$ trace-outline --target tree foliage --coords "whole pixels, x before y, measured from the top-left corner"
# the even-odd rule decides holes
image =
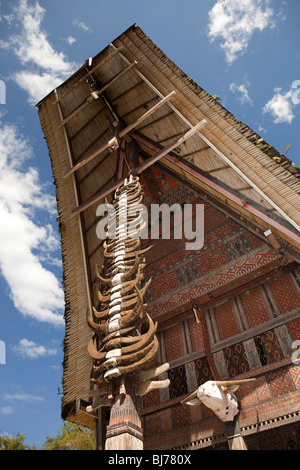
[[[0,434],[0,450],[34,450],[36,446],[29,446],[24,443],[24,441],[26,437],[24,434],[17,433],[16,437],[8,436],[1,436]]]
[[[48,435],[45,442],[43,445],[43,450],[95,450],[96,446],[96,438],[95,433],[91,430],[86,428],[81,425],[65,421],[63,425],[60,429],[58,433],[57,437],[53,438]]]
[[[65,421],[61,428],[59,429],[57,437],[46,436],[46,440],[42,446],[42,450],[96,450],[96,439],[95,432],[81,425]],[[0,450],[37,450],[35,444],[31,446],[25,444],[26,435],[19,433],[17,433],[15,437],[4,435],[0,435]]]

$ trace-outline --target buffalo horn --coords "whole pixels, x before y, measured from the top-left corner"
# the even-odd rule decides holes
[[[222,386],[227,387],[237,385],[242,385],[248,383],[255,382],[256,380],[256,378],[251,378],[247,379],[230,380],[220,381],[215,381],[216,385],[218,386]]]

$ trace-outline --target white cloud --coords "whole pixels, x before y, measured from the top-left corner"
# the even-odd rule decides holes
[[[29,394],[21,392],[16,392],[18,393],[9,394],[5,394],[3,398],[4,398],[4,400],[20,401],[29,402],[39,402],[44,401],[44,398],[39,396]]]
[[[264,128],[260,125],[258,123],[258,129],[259,133],[266,133],[267,132],[265,128]]]
[[[230,91],[232,91],[234,93],[238,92],[240,95],[238,99],[243,104],[249,103],[252,104],[252,101],[250,97],[249,98],[249,93],[247,88],[245,84],[238,85],[234,83],[231,83],[230,86]]]
[[[43,266],[40,257],[45,258],[45,252],[49,255],[59,248],[59,241],[50,224],[40,225],[34,221],[38,210],[40,216],[45,215],[56,214],[56,204],[54,196],[47,194],[40,183],[37,170],[30,167],[26,167],[26,163],[32,155],[32,150],[25,138],[21,135],[13,125],[4,124],[0,122],[0,265],[0,269],[10,289],[10,295],[16,308],[23,314],[40,321],[48,322],[55,325],[63,325],[62,311],[64,307],[64,298],[63,291],[55,275]]]
[[[30,104],[35,105],[50,92],[59,85],[63,81],[59,74],[45,72],[43,73],[33,72],[24,70],[14,74],[14,78],[18,85],[26,91],[28,95],[28,100]]]
[[[12,24],[14,17],[14,15],[12,14],[8,15],[6,15],[0,16],[0,21],[2,21],[2,18],[6,20],[9,26]]]
[[[75,42],[76,42],[76,39],[74,37],[70,36],[65,40],[71,45]]]
[[[46,10],[41,7],[38,2],[34,6],[30,6],[27,4],[27,0],[20,0],[17,10],[17,17],[21,24],[21,34],[10,37],[10,41],[15,53],[20,60],[22,64],[33,63],[44,69],[56,72],[60,72],[65,71],[65,67],[69,68],[68,72],[71,71],[69,62],[67,62],[64,54],[56,52],[51,45],[48,40],[45,33],[41,29],[41,24],[45,14]]]
[[[46,10],[37,2],[33,5],[28,5],[27,0],[19,0],[18,5],[13,7],[13,15],[18,24],[18,33],[10,36],[7,41],[0,41],[0,47],[14,52],[25,69],[16,73],[14,77],[20,87],[22,87],[29,95],[29,103],[34,104],[59,85],[77,68],[76,64],[69,62],[64,53],[56,51],[50,43],[45,32],[42,30],[41,26]]]
[[[212,41],[218,39],[222,40],[221,46],[224,50],[227,62],[231,64],[239,55],[244,53],[252,36],[256,30],[262,31],[266,28],[274,25],[274,13],[272,9],[267,7],[267,1],[257,0],[218,0],[209,13],[209,31],[208,36]]]
[[[55,349],[50,349],[45,347],[41,345],[37,345],[34,341],[31,341],[25,338],[21,339],[17,345],[13,347],[14,352],[15,352],[25,358],[36,359],[40,357],[52,356],[57,354],[57,350]]]
[[[263,113],[270,113],[274,120],[274,124],[283,123],[291,123],[294,117],[293,110],[292,99],[293,89],[283,93],[282,88],[274,88],[274,95],[265,105],[263,109]]]
[[[7,407],[3,407],[0,409],[0,413],[8,415],[9,414],[13,414],[14,412],[13,408],[10,406],[5,406]]]
[[[76,19],[73,22],[73,26],[77,27],[85,32],[90,32],[91,34],[92,30],[92,29],[88,27],[85,23]]]

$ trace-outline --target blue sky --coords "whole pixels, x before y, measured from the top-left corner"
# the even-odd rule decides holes
[[[99,0],[2,0],[0,4],[0,237],[0,290],[1,294],[0,341],[5,342],[6,360],[0,358],[0,432],[15,436],[17,432],[27,435],[26,443],[40,445],[48,435],[55,436],[62,423],[60,416],[60,396],[62,369],[62,343],[64,335],[62,273],[59,235],[57,229],[55,191],[48,152],[41,130],[35,104],[62,82],[88,58],[93,56],[135,22],[183,71],[209,93],[220,96],[221,104],[278,150],[300,167],[300,134],[299,129],[300,107],[300,4],[299,0],[159,0],[117,0],[110,2]]]

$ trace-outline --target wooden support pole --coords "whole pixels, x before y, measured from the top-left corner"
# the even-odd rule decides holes
[[[89,103],[90,104],[93,100],[98,98],[98,96],[96,97],[91,94],[90,94],[86,100],[79,106],[73,111],[65,118],[62,120],[58,127],[62,127],[70,120],[86,107]]]
[[[226,422],[225,424],[225,428],[228,444],[229,450],[247,450],[247,447],[244,439],[242,435],[241,434],[238,417],[234,417],[236,418],[231,422]]]
[[[223,377],[220,376],[215,364],[212,352],[210,345],[210,341],[208,327],[206,319],[205,314],[202,310],[200,304],[195,300],[191,299],[192,306],[196,321],[201,323],[202,327],[203,334],[204,344],[206,355],[211,372],[214,380],[219,380]]]
[[[139,174],[164,156],[180,145],[194,135],[200,128],[204,127],[207,121],[204,119],[201,121],[195,126],[187,132],[181,137],[162,150],[155,156],[144,162],[136,169],[136,173]]]
[[[110,420],[106,430],[106,437],[105,450],[143,450],[143,432],[137,404],[134,400],[135,392],[135,384],[134,373],[124,377],[126,393],[116,395],[115,401],[111,408],[110,415]]]
[[[119,137],[121,138],[126,134],[128,134],[131,130],[135,128],[163,105],[169,101],[170,99],[176,95],[175,91],[172,91],[172,92],[162,99],[155,105],[151,108],[134,122],[121,131]]]
[[[105,450],[106,430],[106,408],[101,406],[98,410],[98,417],[96,425],[96,450]]]
[[[202,127],[206,124],[206,120],[204,119],[191,129],[187,132],[180,138],[159,152],[153,157],[144,162],[135,169],[134,173],[139,174],[147,168],[167,154],[180,145],[185,141],[191,137]],[[87,201],[82,204],[75,209],[71,213],[71,217],[73,217],[103,198],[115,190],[118,186],[124,182],[125,177],[115,182],[106,189],[98,193]]]
[[[116,171],[115,177],[115,181],[117,181],[121,179],[122,177],[124,167],[125,155],[125,144],[126,144],[125,140],[120,141],[120,145],[118,151],[118,157]]]
[[[106,84],[99,90],[96,91],[97,94],[100,95],[109,87],[118,80],[126,73],[130,70],[137,65],[138,61],[134,61],[127,67],[119,73]]]
[[[86,284],[86,292],[88,300],[88,304],[91,305],[91,298],[90,293],[91,295],[90,287],[88,282],[87,261],[87,255],[83,235],[83,231],[82,222],[79,217],[79,225],[80,241],[82,252],[83,258],[83,262]],[[72,155],[69,141],[65,127],[62,130],[64,136],[65,144],[67,149],[68,159],[71,165],[72,159]],[[79,199],[78,190],[75,179],[75,175],[71,178],[73,179],[72,183],[75,196],[75,199],[78,205]],[[60,103],[57,103],[58,111],[61,120],[62,118],[62,112]],[[55,89],[54,94],[57,98],[57,92]]]
[[[136,127],[158,109],[168,101],[175,95],[175,92],[173,91],[158,103],[154,107],[149,110],[136,121],[125,128],[121,131],[117,137],[120,139],[128,133],[134,128]],[[69,171],[65,173],[64,178],[67,177],[76,171],[90,161],[107,149],[110,148],[115,149],[111,146],[114,144],[116,145],[116,141],[109,141],[103,145],[96,151],[91,154],[73,166]]]

